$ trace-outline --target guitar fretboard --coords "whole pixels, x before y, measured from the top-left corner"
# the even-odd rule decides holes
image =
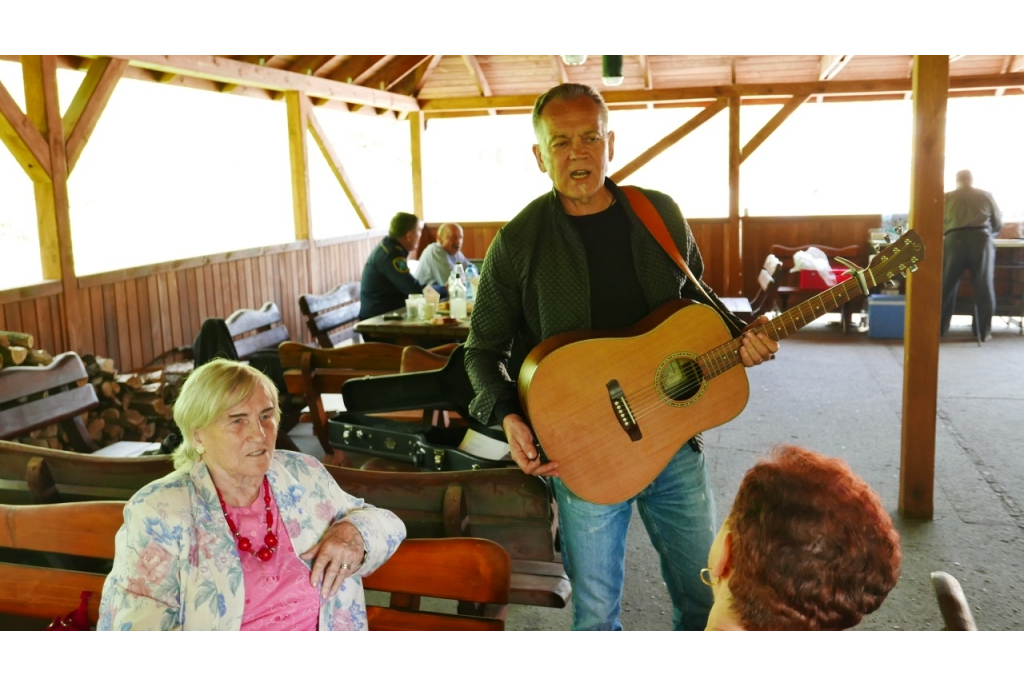
[[[837,309],[861,292],[858,279],[851,278],[801,303],[772,319],[767,323],[752,329],[754,333],[764,332],[771,340],[778,341],[795,332],[824,314]],[[711,379],[727,371],[736,365],[742,363],[739,353],[742,343],[742,338],[736,338],[698,357],[697,361],[706,379]],[[870,286],[876,285],[871,270],[865,270],[865,275]]]

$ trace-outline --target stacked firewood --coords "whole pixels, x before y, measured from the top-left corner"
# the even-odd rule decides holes
[[[119,373],[111,359],[88,354],[80,355],[88,375],[88,382],[94,386],[100,404],[84,418],[88,433],[99,448],[120,441],[160,442],[175,429],[172,406],[190,369],[192,364],[173,364],[157,369],[124,374]],[[33,350],[34,340],[31,334],[0,331],[0,367],[27,366],[46,366],[54,360],[46,350]],[[54,425],[30,433],[17,439],[22,443],[56,449],[73,449],[71,441],[58,426]]]
[[[90,382],[94,386],[100,405],[90,412],[86,420],[87,430],[94,442],[101,447],[121,440],[151,442],[160,442],[174,430],[173,413],[173,402],[184,379],[183,375],[160,369],[121,374],[114,367],[113,360],[87,354],[82,356]]]
[[[16,332],[0,331],[0,368],[16,366],[44,366],[52,362],[52,356],[44,350],[33,350],[34,338],[31,334]]]

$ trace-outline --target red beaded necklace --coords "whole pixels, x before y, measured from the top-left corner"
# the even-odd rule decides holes
[[[260,560],[265,562],[271,559],[276,548],[278,541],[272,530],[273,524],[273,515],[271,511],[271,498],[268,479],[265,474],[263,479],[264,499],[266,507],[266,515],[267,533],[264,539],[264,545],[257,551],[253,551],[251,541],[246,537],[240,535],[235,524],[230,518],[221,492],[215,485],[215,489],[229,528],[237,540],[238,549],[243,552],[249,552]]]

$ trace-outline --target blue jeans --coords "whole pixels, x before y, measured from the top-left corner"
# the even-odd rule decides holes
[[[597,505],[578,498],[557,478],[552,479],[557,502],[563,564],[572,584],[573,630],[621,630],[620,614],[624,580],[626,537],[634,500],[661,562],[661,570],[673,604],[673,628],[677,630],[704,630],[712,602],[712,592],[700,581],[699,572],[706,565],[708,554],[716,533],[714,498],[703,452],[695,451],[688,443],[682,446],[658,477],[636,496],[619,504]]]

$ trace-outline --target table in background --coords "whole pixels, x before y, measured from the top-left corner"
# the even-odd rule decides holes
[[[995,268],[997,281],[1005,280],[1005,287],[997,287],[996,306],[995,315],[1010,318],[1019,317],[1020,335],[1024,335],[1024,239],[997,239],[993,241],[996,248],[996,259]],[[1001,272],[1005,272],[1005,276],[1001,278]]]
[[[423,347],[430,347],[450,342],[465,342],[469,333],[469,317],[457,322],[442,324],[435,324],[425,321],[408,321],[405,317],[405,307],[398,310],[364,320],[355,325],[355,330],[367,341],[391,342],[401,345],[417,345]],[[384,318],[396,314],[402,314],[402,319],[392,319]]]

